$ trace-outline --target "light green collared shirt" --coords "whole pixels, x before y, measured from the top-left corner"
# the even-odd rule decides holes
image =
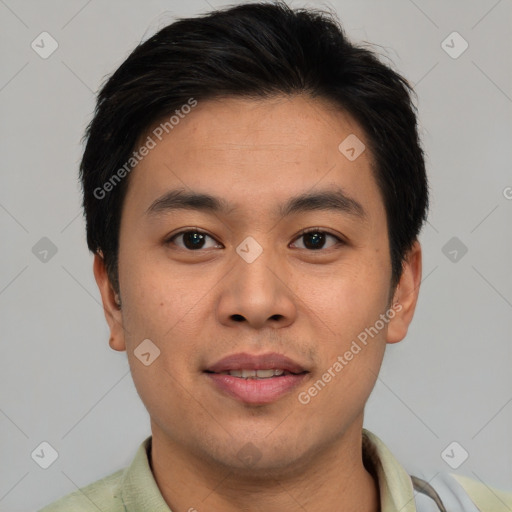
[[[381,506],[381,512],[429,512],[433,511],[466,512],[512,512],[512,493],[497,490],[472,479],[449,473],[444,473],[431,484],[416,478],[412,479],[382,441],[374,434],[363,428],[363,458],[378,481]],[[148,456],[151,445],[151,435],[140,446],[130,466],[70,494],[39,511],[44,512],[119,512],[172,512],[162,496],[151,471]]]

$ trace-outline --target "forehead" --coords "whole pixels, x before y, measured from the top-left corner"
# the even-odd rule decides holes
[[[258,208],[267,203],[275,209],[275,202],[284,203],[287,199],[317,188],[340,187],[356,200],[379,199],[379,194],[372,171],[372,156],[367,148],[355,159],[347,158],[344,141],[357,142],[356,152],[367,146],[364,131],[350,115],[327,102],[305,96],[258,99],[226,98],[201,102],[186,115],[182,115],[178,122],[161,135],[164,120],[153,125],[138,141],[141,146],[150,136],[155,146],[138,164],[130,175],[130,184],[125,202],[132,202],[140,211],[145,210],[156,197],[175,187],[196,192],[206,192],[223,197],[231,196],[233,206],[239,207],[256,199]]]
[[[164,145],[179,146],[181,155],[189,157],[197,157],[196,148],[209,153],[224,153],[227,158],[227,150],[235,156],[251,150],[258,159],[257,151],[263,155],[280,153],[296,161],[310,155],[314,156],[317,162],[319,149],[327,157],[333,153],[339,155],[338,146],[344,133],[357,135],[361,140],[366,138],[363,131],[355,120],[347,113],[324,100],[311,98],[305,95],[296,96],[279,96],[261,99],[235,98],[231,97],[201,102],[188,114],[179,119],[174,116],[175,125],[164,130],[175,137],[164,137]],[[153,135],[154,130],[166,123],[167,117],[153,125],[146,135]]]

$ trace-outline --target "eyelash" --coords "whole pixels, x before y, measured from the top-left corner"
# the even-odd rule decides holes
[[[294,239],[294,241],[299,239],[304,236],[310,233],[319,233],[327,235],[335,239],[336,243],[335,245],[326,249],[323,248],[319,249],[304,249],[310,252],[319,252],[327,250],[340,245],[345,245],[346,243],[343,239],[336,235],[330,232],[318,227],[312,228],[307,228],[301,231]],[[176,238],[187,233],[196,233],[208,236],[217,243],[219,243],[214,237],[203,231],[199,229],[189,229],[178,232],[167,239],[163,242],[167,245],[173,243]],[[202,248],[196,250],[192,250],[187,248],[179,247],[188,252],[200,252]]]

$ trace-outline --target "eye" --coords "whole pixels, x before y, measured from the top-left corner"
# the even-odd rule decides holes
[[[340,238],[318,228],[313,228],[302,232],[296,240],[303,238],[303,246],[297,248],[303,249],[318,250],[332,247],[336,245],[345,243]],[[325,243],[329,238],[335,242],[325,248]]]
[[[183,249],[194,251],[195,250],[221,246],[211,236],[199,230],[194,229],[179,232],[166,240],[166,244],[174,243],[174,244]],[[206,244],[207,239],[213,240],[214,244],[208,247]]]

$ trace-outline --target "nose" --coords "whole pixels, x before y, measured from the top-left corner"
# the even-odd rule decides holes
[[[297,298],[292,290],[291,276],[290,271],[287,271],[283,262],[279,262],[277,257],[271,254],[271,250],[264,250],[254,261],[248,262],[236,254],[233,269],[226,275],[221,284],[222,288],[217,305],[217,313],[219,321],[224,325],[232,326],[236,324],[244,323],[255,329],[261,329],[267,327],[279,328],[288,326],[294,322],[297,314]]]

